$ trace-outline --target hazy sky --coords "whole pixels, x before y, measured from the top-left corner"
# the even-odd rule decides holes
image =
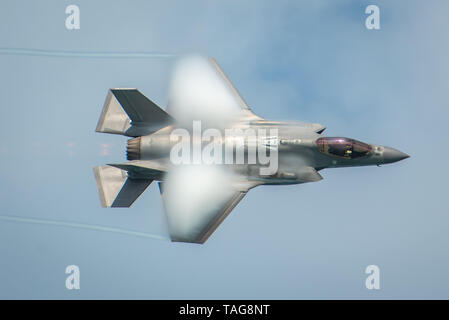
[[[130,209],[100,209],[92,166],[125,161],[125,137],[94,133],[108,87],[135,87],[163,107],[167,104],[168,81],[173,58],[120,58],[56,57],[6,54],[4,48],[17,48],[93,52],[150,52],[184,54],[193,52],[215,57],[255,112],[268,119],[312,121],[326,125],[326,136],[340,135],[394,147],[411,155],[410,159],[387,166],[324,170],[321,182],[293,186],[259,187],[250,192],[203,246],[170,242],[108,232],[0,220],[0,298],[204,298],[256,298],[283,299],[312,298],[449,298],[449,211],[446,204],[448,172],[445,162],[449,157],[446,128],[449,117],[449,40],[448,1],[126,1],[0,1],[0,25],[1,167],[0,193],[1,215],[94,224],[167,236],[159,191],[154,183]],[[65,8],[74,3],[81,9],[81,29],[68,31],[65,26]],[[81,290],[65,289],[65,267],[72,264],[80,266]],[[381,290],[365,289],[365,267],[372,264],[380,266]],[[381,30],[365,29],[365,7],[370,4],[379,5]]]

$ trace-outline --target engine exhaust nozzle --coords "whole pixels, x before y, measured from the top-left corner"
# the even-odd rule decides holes
[[[132,160],[139,160],[140,158],[140,151],[141,141],[141,137],[136,137],[138,138],[129,139],[127,142],[127,150],[126,148],[127,156],[127,160],[131,161]]]

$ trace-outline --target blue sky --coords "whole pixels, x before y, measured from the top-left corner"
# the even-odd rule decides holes
[[[145,1],[7,1],[2,1],[0,13],[0,47],[71,51],[120,52],[199,53],[215,57],[255,112],[267,119],[312,121],[327,125],[326,135],[341,135],[398,148],[412,157],[400,163],[378,167],[324,170],[322,182],[286,187],[258,187],[250,192],[204,246],[181,244],[98,231],[0,221],[0,298],[160,298],[238,298],[298,299],[321,298],[449,298],[449,214],[445,199],[449,174],[444,162],[448,158],[446,125],[449,118],[448,79],[449,70],[448,3],[444,1],[169,1],[165,2]],[[155,184],[129,209],[108,210],[100,208],[92,166],[125,161],[125,138],[94,133],[108,87],[136,87],[161,106],[167,105],[168,81],[174,59],[125,59],[69,58],[0,54],[1,131],[1,173],[0,188],[1,214],[108,226],[163,235],[167,235],[161,200]],[[72,263],[81,267],[81,290],[72,292],[65,288],[65,268]],[[65,28],[65,6],[76,3],[81,9],[81,30],[70,31]],[[381,30],[374,31],[365,29],[365,7],[371,3],[380,6]],[[381,290],[365,289],[365,267],[371,264],[380,266]]]

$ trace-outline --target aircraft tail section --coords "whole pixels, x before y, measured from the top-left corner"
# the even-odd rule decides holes
[[[172,123],[174,119],[162,109],[136,89],[110,89],[107,96],[103,109],[96,128],[97,132],[126,135],[135,137],[152,133]]]
[[[135,201],[145,190],[149,186],[153,180],[145,178],[146,179],[134,179],[129,177],[126,171],[116,167],[105,165],[107,166],[98,166],[94,168],[94,172],[100,199],[102,207],[130,207]]]

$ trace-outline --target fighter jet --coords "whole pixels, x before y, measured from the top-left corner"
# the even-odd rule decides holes
[[[351,138],[324,136],[325,127],[319,124],[295,121],[284,122],[267,120],[255,114],[213,58],[189,57],[180,61],[173,74],[168,105],[165,111],[136,89],[117,88],[109,90],[95,132],[121,135],[130,137],[127,143],[127,162],[95,167],[94,171],[102,207],[130,207],[153,181],[158,182],[164,205],[171,241],[203,244],[247,193],[251,189],[260,185],[285,185],[315,182],[323,179],[320,173],[323,169],[333,168],[389,164],[408,158],[407,154],[390,147],[362,142]]]

